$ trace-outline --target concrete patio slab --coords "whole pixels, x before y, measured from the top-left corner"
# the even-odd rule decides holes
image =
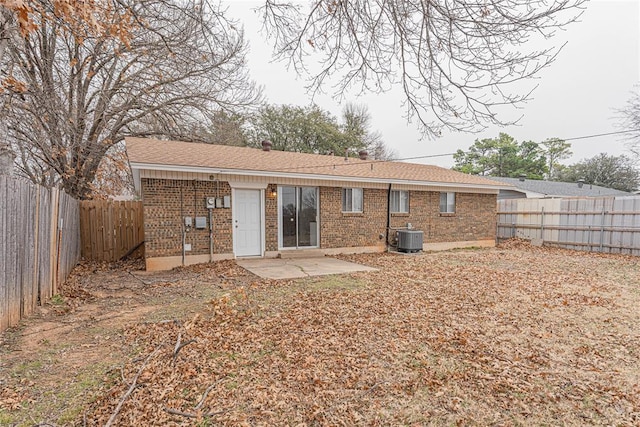
[[[238,259],[237,264],[255,274],[263,278],[274,279],[290,279],[314,276],[338,274],[367,271],[377,271],[376,268],[366,266],[329,257],[315,257],[313,258],[283,259],[278,258],[262,259]]]

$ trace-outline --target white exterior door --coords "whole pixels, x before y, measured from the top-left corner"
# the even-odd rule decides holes
[[[234,189],[233,219],[234,223],[234,249],[235,255],[239,257],[248,256],[262,256],[262,217],[261,190],[247,189]]]

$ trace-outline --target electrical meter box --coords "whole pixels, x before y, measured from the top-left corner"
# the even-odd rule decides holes
[[[195,217],[195,228],[198,229],[205,229],[207,225],[207,221],[206,217]]]

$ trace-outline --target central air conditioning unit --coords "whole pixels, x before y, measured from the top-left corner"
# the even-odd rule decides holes
[[[397,251],[408,252],[408,253],[421,251],[423,247],[423,232],[414,230],[397,230]]]

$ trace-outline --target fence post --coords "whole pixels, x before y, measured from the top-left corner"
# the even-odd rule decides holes
[[[599,249],[600,252],[603,252],[604,234],[605,213],[605,207],[603,202],[603,204],[601,216],[600,238],[600,242]]]
[[[545,216],[544,207],[543,205],[541,208],[541,239],[544,243],[544,220]]]
[[[609,239],[608,252],[612,254],[613,233],[614,227],[613,223],[614,219],[614,214],[609,213],[609,217],[610,215],[609,226],[610,224],[609,233]],[[607,212],[604,213],[607,214]]]

